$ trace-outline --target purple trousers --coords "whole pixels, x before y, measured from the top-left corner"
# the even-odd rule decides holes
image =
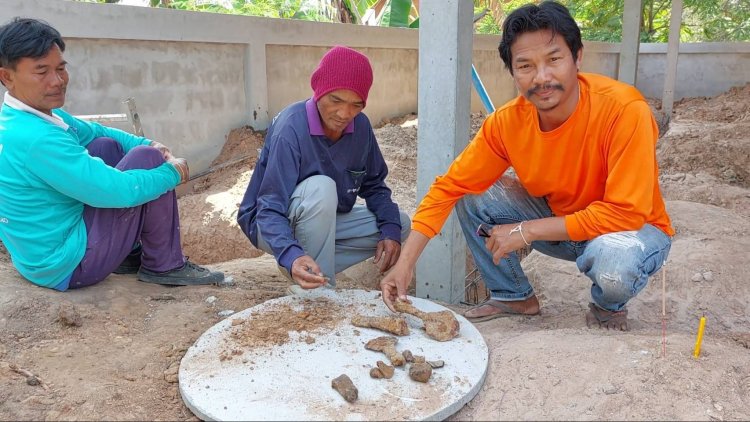
[[[85,255],[72,274],[69,286],[70,290],[95,284],[103,280],[118,267],[126,257],[139,243],[142,247],[141,258],[141,265],[146,269],[157,272],[162,272],[181,267],[185,262],[180,243],[179,217],[175,192],[171,190],[152,201],[130,208],[96,208],[85,205],[83,215],[87,233],[87,243]],[[161,152],[153,147],[139,146],[125,154],[121,145],[111,138],[96,138],[87,147],[90,155],[101,158],[106,164],[119,170],[140,169],[151,169],[159,166],[165,162]]]

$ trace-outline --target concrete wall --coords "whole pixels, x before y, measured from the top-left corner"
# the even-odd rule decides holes
[[[681,44],[679,50],[674,98],[678,100],[687,97],[714,96],[736,86],[742,86],[750,82],[750,42],[743,43],[715,43]],[[638,72],[636,85],[646,97],[661,98],[665,77],[667,44],[642,44],[640,48]]]
[[[309,77],[325,50],[335,44],[348,45],[362,51],[371,58],[375,79],[365,111],[373,122],[417,111],[418,31],[272,19],[56,0],[1,0],[0,23],[17,16],[35,17],[48,21],[62,33],[68,45],[65,55],[70,64],[71,81],[66,108],[74,114],[101,114],[126,112],[122,101],[129,97],[135,98],[145,134],[170,146],[177,154],[187,157],[194,173],[205,169],[218,153],[230,129],[246,124],[262,129],[288,103],[310,96]],[[750,82],[750,43],[681,45],[675,98],[716,95],[732,87]],[[475,36],[473,61],[495,105],[499,106],[516,95],[515,88],[497,53],[498,36]],[[637,86],[646,96],[661,98],[666,60],[666,45],[643,44],[641,48]],[[583,69],[616,77],[619,44],[585,43]],[[472,111],[480,111],[482,107],[477,95],[472,93]]]
[[[365,111],[374,124],[385,118],[416,112],[417,73],[418,53],[416,48],[391,49],[369,48],[357,48],[369,58],[373,66],[373,85],[370,91]],[[284,45],[268,45],[266,49],[268,108],[272,117],[290,103],[312,95],[310,84],[310,76],[329,47],[292,46]]]
[[[76,114],[125,113],[126,107],[121,101],[128,97],[134,97],[145,135],[169,145],[177,155],[188,155],[193,171],[208,165],[222,147],[227,129],[245,124],[245,105],[244,92],[240,89],[243,85],[243,46],[235,44],[212,44],[189,42],[167,42],[123,40],[114,45],[111,40],[71,39],[68,43],[65,56],[68,61],[71,80],[66,108]]]

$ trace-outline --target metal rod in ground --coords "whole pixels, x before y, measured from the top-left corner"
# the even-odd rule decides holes
[[[254,158],[258,156],[257,154],[248,154],[232,160],[231,160],[207,169],[189,177],[188,181],[191,181],[207,175],[212,173],[218,170],[240,163],[249,159]]]
[[[130,97],[123,102],[127,105],[130,121],[133,127],[134,134],[138,136],[144,136],[143,130],[137,110],[134,98]]]
[[[662,357],[666,358],[666,262],[664,262],[662,268]]]

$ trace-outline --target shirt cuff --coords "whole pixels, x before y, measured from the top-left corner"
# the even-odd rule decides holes
[[[298,258],[305,255],[304,251],[300,247],[296,246],[292,246],[287,249],[279,256],[278,261],[279,265],[280,265],[287,269],[290,275],[292,274],[291,268],[294,261]]]
[[[401,242],[401,228],[399,225],[392,223],[384,223],[380,228],[380,240],[390,239],[396,241],[400,244]]]
[[[417,221],[412,221],[412,225],[411,229],[420,233],[424,235],[430,239],[436,236],[438,234],[431,227],[421,222]]]
[[[181,179],[181,175],[175,166],[170,163],[166,162],[165,161],[162,165],[162,166],[166,166],[167,168],[171,169],[172,174],[175,176],[174,186],[173,188],[180,184]]]
[[[571,240],[576,241],[580,241],[589,240],[590,238],[580,224],[575,214],[565,215],[564,219],[566,230]]]

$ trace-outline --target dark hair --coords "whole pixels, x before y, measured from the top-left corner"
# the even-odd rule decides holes
[[[508,70],[513,75],[511,46],[520,35],[527,32],[533,32],[541,30],[551,30],[553,35],[562,35],[575,60],[579,51],[583,46],[579,27],[566,7],[554,1],[544,1],[540,5],[530,4],[521,7],[513,11],[505,20],[503,24],[501,41],[498,48],[500,56]]]
[[[0,27],[0,67],[14,69],[18,61],[23,58],[37,58],[44,57],[55,44],[59,47],[61,51],[65,51],[65,44],[59,32],[45,22],[34,19],[16,17],[10,22]]]

